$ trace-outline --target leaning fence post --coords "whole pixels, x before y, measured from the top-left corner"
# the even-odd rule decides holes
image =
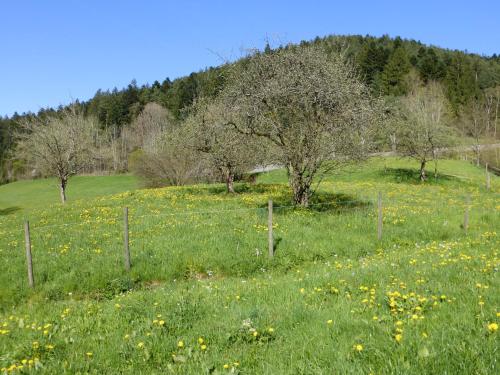
[[[490,190],[491,186],[491,182],[490,175],[488,168],[488,163],[486,163],[486,189],[489,190]]]
[[[31,246],[30,235],[29,222],[25,221],[24,227],[25,231],[25,242],[26,254],[27,262],[28,278],[29,286],[34,289],[34,279],[33,274],[32,259]]]
[[[124,207],[124,245],[125,267],[126,271],[130,271],[131,266],[130,261],[129,239],[128,220],[128,207]]]
[[[467,234],[468,230],[469,222],[469,213],[470,199],[470,195],[467,195],[466,200],[465,210],[464,215],[464,221],[463,226],[465,234]]]
[[[382,238],[382,232],[383,218],[382,199],[382,195],[380,191],[378,194],[378,224],[377,228],[378,240],[381,240]]]
[[[273,258],[274,254],[274,250],[273,229],[273,201],[269,199],[268,204],[268,239],[269,257]]]

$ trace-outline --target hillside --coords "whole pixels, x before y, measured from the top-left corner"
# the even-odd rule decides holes
[[[0,186],[0,210],[5,211],[11,211],[35,209],[47,207],[59,203],[59,199],[56,193],[58,189],[57,181],[52,178],[48,179],[24,180]],[[72,178],[68,193],[71,200],[82,200],[104,195],[120,193],[126,191],[134,190],[139,187],[139,182],[137,177],[130,175],[117,175],[113,176],[76,176]]]
[[[387,157],[347,168],[324,180],[309,209],[291,208],[285,173],[281,170],[260,175],[256,185],[237,183],[237,195],[226,194],[222,185],[199,185],[153,189],[136,189],[136,181],[128,176],[80,177],[71,181],[70,200],[65,206],[56,203],[58,189],[48,190],[51,180],[23,181],[0,187],[0,262],[5,266],[0,274],[0,368],[3,373],[37,369],[39,373],[255,373],[278,374],[316,373],[369,374],[393,373],[410,374],[459,373],[491,374],[500,372],[497,356],[500,340],[500,280],[498,276],[500,239],[500,178],[492,176],[492,191],[484,189],[484,170],[460,161],[440,161],[440,178],[418,183],[415,162]],[[35,283],[34,291],[27,286],[22,223],[25,218],[30,219]],[[123,209],[129,207],[132,268],[128,275],[123,266]],[[267,199],[274,200],[274,259],[267,258]],[[383,240],[377,241],[377,194],[382,193]],[[47,200],[37,199],[29,192],[44,185]],[[463,223],[468,195],[470,199],[468,232],[464,232]],[[9,211],[9,206],[23,209]]]
[[[497,131],[500,78],[500,56],[485,56],[433,46],[429,46],[414,40],[384,36],[379,38],[368,36],[352,35],[354,36],[328,36],[301,42],[299,46],[320,45],[327,51],[345,50],[346,55],[356,66],[362,79],[370,88],[375,96],[398,97],[408,93],[410,83],[420,79],[424,83],[435,80],[443,85],[448,100],[454,117],[451,122],[460,130],[460,136],[465,137],[470,135],[461,122],[468,121],[471,114],[470,101],[488,94],[491,98],[490,116],[497,111],[487,135],[494,138],[500,135]],[[215,97],[224,86],[228,68],[236,64],[244,63],[245,57],[232,63],[205,69],[174,80],[159,78],[155,83],[138,86],[134,79],[126,88],[98,90],[92,99],[75,103],[88,116],[95,116],[98,120],[103,132],[108,132],[113,140],[118,138],[123,130],[133,122],[149,102],[157,103],[168,110],[177,121],[183,120],[196,97]],[[15,114],[10,118],[0,116],[0,182],[10,181],[23,174],[25,166],[13,153],[16,143],[15,134],[23,120],[35,116],[41,118],[63,112],[64,106],[57,108],[45,108],[36,113]],[[276,44],[275,49],[287,48]],[[264,51],[272,48],[267,44]]]

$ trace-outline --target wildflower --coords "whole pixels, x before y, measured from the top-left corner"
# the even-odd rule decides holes
[[[402,334],[396,334],[394,338],[395,338],[396,342],[399,342],[397,343],[401,342],[402,338],[403,338]]]
[[[204,351],[208,348],[207,347],[204,343],[203,345],[200,346],[202,347],[200,347],[202,351]]]
[[[378,321],[379,317],[378,319],[378,316],[373,316],[372,320],[377,321]]]
[[[268,330],[269,333],[273,333],[274,331],[275,330],[271,327],[269,327]]]
[[[199,337],[198,340],[198,342],[200,345],[204,343],[204,339],[201,337]]]
[[[257,332],[259,331],[255,331],[251,334],[255,337],[257,337],[259,333]]]
[[[229,369],[230,365],[229,367],[229,364],[224,364],[223,367],[225,369]]]
[[[181,339],[181,341],[179,341],[177,345],[179,349],[180,348],[183,348],[184,347],[184,343]]]
[[[331,319],[327,321],[327,324],[332,325],[333,323],[333,319],[332,321]]]
[[[165,322],[164,320],[160,320],[158,323],[160,326],[164,326]]]
[[[51,350],[54,349],[54,346],[50,344],[46,344],[48,345],[45,345],[45,347],[47,350]]]
[[[363,350],[363,346],[360,344],[355,344],[353,347],[354,350],[358,352],[361,352]]]
[[[137,348],[141,349],[144,348],[144,342],[140,342],[137,344]]]
[[[497,331],[499,327],[497,323],[489,323],[487,327],[490,333],[493,333]]]
[[[87,351],[86,356],[90,358],[91,356],[92,358],[93,354],[92,352],[88,352]]]

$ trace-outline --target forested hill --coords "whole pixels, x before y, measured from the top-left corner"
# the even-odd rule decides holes
[[[467,111],[467,106],[471,99],[476,98],[500,88],[500,55],[482,56],[461,51],[456,51],[425,45],[417,41],[385,36],[378,38],[367,36],[329,36],[299,43],[302,45],[315,44],[322,45],[328,50],[345,50],[348,57],[355,61],[363,78],[376,95],[388,95],[399,96],[405,94],[411,81],[419,78],[423,81],[436,80],[442,83],[454,114],[458,115]],[[121,127],[130,123],[141,111],[147,102],[155,102],[167,108],[178,119],[183,117],[186,109],[198,95],[215,96],[224,84],[224,66],[204,70],[172,81],[168,79],[141,86],[132,81],[125,89],[98,90],[91,100],[78,103],[87,115],[95,115],[104,129],[113,129],[119,135]],[[43,109],[36,114],[31,113],[0,118],[0,180],[6,180],[15,168],[10,161],[8,174],[6,168],[9,152],[14,146],[13,135],[21,118],[27,116],[44,116],[64,109],[60,107]]]

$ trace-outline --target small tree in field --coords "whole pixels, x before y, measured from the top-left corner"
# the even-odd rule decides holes
[[[61,202],[66,203],[66,190],[69,178],[81,171],[91,163],[94,153],[93,138],[98,125],[94,118],[86,118],[74,109],[70,109],[58,116],[53,116],[43,119],[39,117],[26,121],[22,126],[23,131],[19,134],[20,140],[18,146],[18,150],[23,158],[45,175],[57,177],[59,182]]]
[[[399,123],[399,151],[402,155],[414,158],[420,162],[420,180],[424,182],[427,178],[426,171],[426,164],[431,160],[438,161],[440,148],[447,147],[450,143],[450,128],[446,126],[444,119],[446,112],[446,100],[441,86],[435,82],[430,82],[427,86],[423,87],[419,86],[414,88],[403,100],[405,116],[404,120]]]
[[[235,176],[243,173],[256,166],[258,158],[257,156],[263,152],[256,152],[257,144],[240,133],[232,126],[228,124],[227,110],[221,101],[211,100],[200,98],[191,106],[191,113],[186,120],[185,125],[189,134],[189,144],[196,152],[200,152],[207,157],[209,163],[223,179],[228,193],[235,193],[234,184]]]
[[[145,179],[148,186],[181,185],[202,180],[205,175],[205,164],[189,146],[187,140],[187,131],[176,122],[168,110],[154,103],[148,103],[128,131],[128,135],[131,139],[131,144],[135,150],[131,162],[131,169],[138,175]]]
[[[277,154],[277,160],[286,166],[295,204],[307,206],[312,192],[311,186],[314,178],[329,159],[338,162],[356,159],[361,159],[364,155],[370,138],[367,133],[369,125],[373,123],[374,111],[367,87],[360,81],[352,65],[340,54],[327,55],[321,48],[311,46],[299,48],[291,46],[278,50],[254,54],[234,68],[226,86],[220,97],[233,115],[232,124],[241,133],[265,138],[274,144]]]

